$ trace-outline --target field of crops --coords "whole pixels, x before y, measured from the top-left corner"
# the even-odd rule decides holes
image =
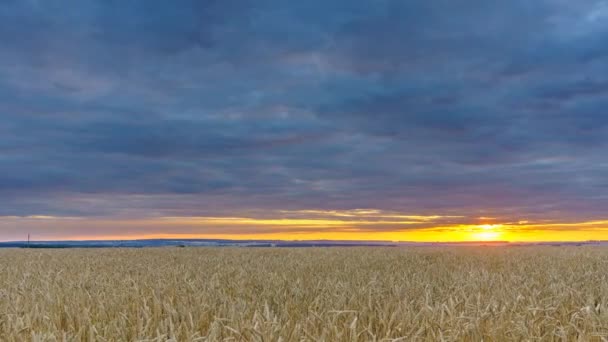
[[[0,250],[0,341],[112,341],[159,340],[311,341],[436,340],[606,340],[608,336],[608,249],[585,247],[438,247],[434,248],[305,248],[301,249],[209,248],[93,249],[44,250],[10,249]]]

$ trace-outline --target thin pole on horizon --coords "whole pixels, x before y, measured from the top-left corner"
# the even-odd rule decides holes
[[[30,235],[28,232],[27,243],[27,248],[30,248]]]

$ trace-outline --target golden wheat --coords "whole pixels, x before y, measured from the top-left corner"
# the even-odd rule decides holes
[[[608,332],[608,249],[583,247],[517,248],[513,247],[439,248],[323,248],[287,249],[205,248],[19,250],[0,250],[0,340],[7,341],[218,341],[289,341],[296,340],[326,341],[507,340],[606,340]]]

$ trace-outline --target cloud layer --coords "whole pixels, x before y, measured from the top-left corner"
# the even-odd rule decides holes
[[[275,0],[177,1],[27,1],[2,1],[0,13],[0,216],[150,217],[183,216],[241,216],[246,212],[321,210],[375,208],[404,215],[494,217],[507,221],[528,220],[579,221],[602,220],[608,205],[608,49],[608,4],[599,0],[568,1],[558,0],[489,2],[474,0],[461,5],[450,1],[308,1],[295,3]]]

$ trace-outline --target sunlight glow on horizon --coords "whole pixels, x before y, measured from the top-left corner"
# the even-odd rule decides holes
[[[158,238],[193,239],[199,238],[245,240],[329,240],[431,242],[502,241],[519,242],[608,240],[608,220],[599,220],[580,222],[554,222],[542,223],[525,220],[514,220],[509,223],[498,223],[498,218],[491,223],[467,223],[467,221],[479,222],[478,218],[468,219],[464,216],[434,215],[407,215],[399,213],[360,209],[345,211],[288,211],[262,212],[267,217],[233,217],[211,216],[182,217],[116,218],[55,217],[40,215],[21,217],[10,216],[0,217],[0,231],[10,236],[0,236],[0,240],[11,240],[20,239],[24,232],[31,232],[36,239],[44,240],[120,240]]]

